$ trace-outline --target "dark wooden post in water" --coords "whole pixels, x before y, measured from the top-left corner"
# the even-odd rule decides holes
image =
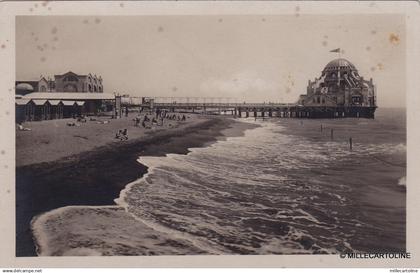
[[[352,150],[352,139],[350,136],[349,141],[349,148],[351,152]]]
[[[269,112],[269,117],[272,117],[272,109],[270,107]]]
[[[246,118],[250,117],[249,116],[249,112],[247,108],[246,110]]]
[[[331,129],[331,137],[330,135],[331,139],[332,141],[333,139],[333,137],[334,131],[335,130]]]
[[[320,128],[321,133],[323,131],[323,127],[321,123]]]

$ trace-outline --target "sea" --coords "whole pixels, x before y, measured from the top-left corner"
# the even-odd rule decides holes
[[[206,147],[192,148],[187,155],[169,154],[164,157],[140,157],[137,161],[149,167],[148,173],[142,178],[127,185],[115,202],[143,224],[172,238],[190,242],[200,249],[200,253],[217,254],[328,254],[350,252],[404,252],[406,248],[406,124],[405,109],[378,109],[375,119],[352,118],[327,120],[289,119],[241,119],[242,122],[257,123],[259,127],[247,130],[241,136],[222,139]],[[171,253],[181,252],[181,245],[173,244]]]

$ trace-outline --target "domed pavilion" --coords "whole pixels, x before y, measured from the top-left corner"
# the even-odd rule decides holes
[[[355,66],[349,61],[343,58],[339,58],[329,62],[322,71],[321,76],[313,81],[309,80],[307,88],[307,94],[300,96],[298,104],[303,106],[326,107],[338,107],[342,109],[340,112],[341,116],[361,116],[372,117],[376,108],[375,89],[372,78],[368,81],[360,76]]]

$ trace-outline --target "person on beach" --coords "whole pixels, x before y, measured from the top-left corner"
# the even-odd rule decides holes
[[[19,123],[17,124],[18,130],[23,131],[32,131],[30,130],[32,129],[28,128],[23,127],[23,125]]]
[[[140,122],[140,118],[138,117],[139,116],[135,117],[134,122],[135,120],[135,126],[138,127]]]
[[[78,117],[77,120],[79,122],[86,123],[87,122],[86,118],[82,115]]]

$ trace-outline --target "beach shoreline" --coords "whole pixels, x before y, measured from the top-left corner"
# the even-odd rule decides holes
[[[255,125],[241,122],[236,122],[232,119],[220,117],[204,117],[187,125],[183,125],[173,129],[157,131],[126,142],[118,142],[96,147],[78,154],[74,154],[64,157],[59,160],[53,160],[36,164],[17,166],[16,171],[16,256],[32,256],[36,255],[30,224],[34,216],[59,208],[69,206],[100,206],[115,205],[114,199],[118,198],[120,192],[128,184],[140,178],[147,173],[148,168],[137,161],[139,156],[164,156],[169,153],[186,154],[189,148],[206,146],[215,141],[232,136],[239,136],[247,129],[255,127]]]

